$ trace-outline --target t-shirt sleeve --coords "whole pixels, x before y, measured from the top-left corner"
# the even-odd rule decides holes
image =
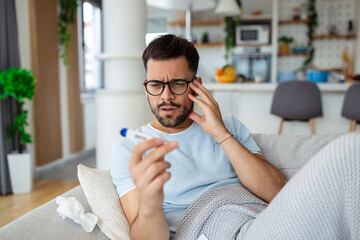
[[[226,122],[229,124],[229,130],[239,142],[251,152],[261,154],[261,151],[252,137],[250,132],[248,128],[233,116],[229,116]]]
[[[134,145],[125,139],[120,141],[116,143],[112,146],[111,161],[111,172],[112,180],[116,188],[119,197],[123,196],[131,190],[135,188],[135,185],[131,178],[130,170],[129,170],[128,166],[133,146]]]

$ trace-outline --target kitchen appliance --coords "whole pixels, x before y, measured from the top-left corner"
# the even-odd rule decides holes
[[[270,82],[271,76],[271,53],[268,51],[263,51],[259,48],[251,48],[239,49],[238,47],[232,56],[232,65],[236,68],[238,77],[244,77],[247,81],[262,82]]]
[[[236,40],[236,44],[249,44],[258,45],[262,44],[263,45],[270,44],[270,24],[262,23],[255,23],[253,24],[243,24],[237,27],[236,28],[236,35],[235,33]]]

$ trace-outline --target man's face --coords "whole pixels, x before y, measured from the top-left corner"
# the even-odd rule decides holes
[[[169,85],[165,85],[164,91],[159,96],[152,96],[145,90],[151,109],[157,120],[163,127],[170,128],[181,126],[185,121],[193,108],[193,102],[188,98],[187,94],[192,91],[189,86],[185,93],[181,95],[174,95],[169,89]],[[147,65],[147,81],[152,80],[158,80],[164,82],[168,82],[174,79],[183,79],[189,81],[194,77],[193,73],[189,69],[185,56],[182,56],[177,58],[164,60],[157,60],[149,59]]]

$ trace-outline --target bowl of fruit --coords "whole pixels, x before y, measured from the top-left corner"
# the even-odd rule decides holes
[[[237,80],[236,73],[236,69],[234,66],[230,65],[225,65],[223,68],[219,69],[216,70],[216,73],[215,80],[220,83],[232,83],[236,81]]]

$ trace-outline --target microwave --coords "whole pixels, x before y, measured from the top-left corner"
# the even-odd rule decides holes
[[[236,32],[235,36],[236,40],[235,42],[240,45],[243,44],[250,44],[255,45],[266,44],[270,44],[270,25],[264,24],[255,24],[253,25],[243,25],[236,27]]]

